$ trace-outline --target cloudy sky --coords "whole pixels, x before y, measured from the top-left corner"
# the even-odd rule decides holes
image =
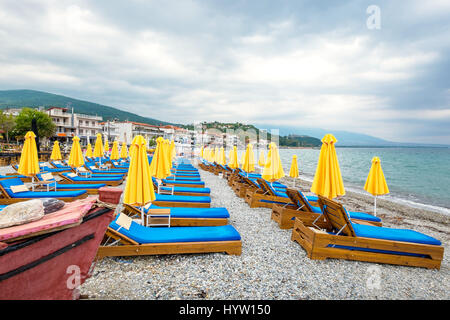
[[[436,143],[450,143],[450,0],[370,1],[229,0],[199,1],[166,0],[162,1],[136,0],[120,1],[102,0],[88,1],[38,0],[34,1],[0,0],[0,89],[35,89],[108,105],[157,119],[181,123],[213,120],[304,127],[311,127],[359,132],[394,141]],[[371,4],[380,8],[380,29],[367,28],[367,19],[372,23],[373,11],[366,12]]]

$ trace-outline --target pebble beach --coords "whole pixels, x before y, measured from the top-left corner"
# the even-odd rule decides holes
[[[249,208],[245,201],[234,194],[225,179],[200,169],[201,178],[211,190],[212,207],[226,207],[230,214],[229,223],[238,230],[242,238],[242,256],[233,256],[220,253],[124,257],[108,257],[98,261],[92,275],[80,288],[81,294],[87,299],[148,299],[152,300],[251,299],[275,299],[294,300],[317,299],[418,299],[437,300],[450,298],[450,271],[449,267],[450,217],[445,215],[379,199],[377,212],[386,227],[410,228],[439,239],[445,248],[444,257],[440,270],[331,259],[321,260],[310,260],[301,246],[290,240],[292,230],[282,230],[270,219],[271,209],[263,208]],[[348,209],[370,212],[373,208],[373,198],[356,193],[349,192],[340,199]],[[296,186],[308,194],[309,182],[298,181]],[[291,178],[284,178],[281,182],[292,186]],[[120,203],[117,212],[121,210]]]

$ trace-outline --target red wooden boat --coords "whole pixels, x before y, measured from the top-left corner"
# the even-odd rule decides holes
[[[55,213],[47,215],[42,219],[26,225],[0,229],[0,299],[14,300],[61,299],[79,299],[79,287],[92,273],[96,254],[101,241],[109,224],[113,220],[114,209],[94,206],[97,198],[91,197],[84,200],[79,200],[66,205],[63,209]],[[111,196],[111,191],[106,188],[100,192],[100,200],[106,191]]]

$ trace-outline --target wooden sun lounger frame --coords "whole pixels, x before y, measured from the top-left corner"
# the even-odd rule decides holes
[[[210,196],[210,192],[207,193],[191,192],[175,191],[175,189],[173,195],[191,196]],[[157,183],[153,182],[153,184],[155,192],[157,192],[158,188]],[[170,188],[170,186],[164,185],[160,186],[162,187],[166,187]]]
[[[108,228],[105,234],[106,237],[116,240],[120,245],[109,246],[105,243],[99,247],[97,254],[97,258],[100,259],[107,256],[129,256],[152,255],[178,254],[201,253],[207,253],[224,252],[230,255],[241,255],[242,249],[242,240],[226,241],[192,242],[160,243],[140,244],[135,241],[112,229]]]
[[[26,201],[34,199],[38,199],[36,198],[14,198],[9,195],[2,185],[0,185],[0,193],[1,191],[0,198],[0,204],[3,205],[8,205],[14,203]],[[88,192],[83,194],[76,197],[70,197],[54,198],[60,200],[67,202],[71,202],[76,200],[83,199],[88,197]],[[66,191],[70,191],[68,190],[63,190]],[[4,180],[6,179],[2,179],[0,180]],[[79,191],[81,190],[76,190]]]
[[[100,170],[99,168],[99,171],[103,171],[101,173],[97,172],[98,173],[94,173],[85,163],[83,166],[89,172],[91,172],[91,174],[95,174],[99,175],[100,174],[105,176],[106,177],[113,175],[122,175],[126,178],[128,173],[128,169],[126,172],[109,172],[109,170]],[[72,172],[76,173],[76,171],[73,167],[72,170]],[[125,169],[118,169],[121,170],[127,170]]]
[[[263,202],[262,200],[270,201],[289,204],[291,201],[289,198],[276,196],[271,192],[273,191],[266,187],[267,182],[261,178],[257,178],[260,188],[256,190],[252,191],[253,190],[248,190],[245,196],[245,200],[250,207],[250,208],[263,207],[272,209],[274,203],[268,202]]]
[[[105,184],[109,186],[118,186],[122,184],[123,182],[123,178],[119,180],[109,181],[75,181],[66,176],[61,173],[56,173],[64,180],[58,181],[58,183],[63,184]]]
[[[60,172],[71,172],[72,170],[72,168],[60,168],[54,165],[52,162],[54,162],[54,160],[49,160],[48,162],[50,166],[54,168],[55,169],[63,169],[65,170]]]
[[[171,186],[184,187],[201,188],[205,188],[205,184],[185,184],[178,182],[174,183],[166,182],[165,181],[164,186],[170,187]],[[169,181],[168,179],[167,181]]]
[[[249,191],[254,192],[260,188],[252,181],[249,178],[239,175],[236,178],[233,183],[232,188],[237,196],[243,199],[246,195],[248,190]]]
[[[298,194],[298,190],[287,187],[286,192],[292,203],[283,205],[279,204],[273,204],[272,210],[271,219],[278,223],[278,224],[281,229],[289,229],[294,227],[294,218],[299,218],[303,223],[307,227],[315,225],[323,229],[331,227],[322,214],[310,212],[308,206]],[[382,226],[381,222],[363,220],[359,219],[352,219],[353,222],[360,224],[365,224],[377,226]],[[302,209],[301,211],[297,205],[297,201],[302,204]]]
[[[172,216],[170,219],[170,225],[173,226],[220,226],[225,225],[229,222],[227,218],[178,218]],[[141,213],[139,209],[133,206],[124,203],[124,208],[122,212],[130,216],[137,216],[141,217]]]
[[[420,267],[439,270],[443,258],[444,246],[411,243],[407,242],[358,237],[353,233],[353,229],[345,226],[349,221],[343,210],[342,205],[334,201],[319,196],[319,202],[321,206],[326,205],[324,216],[335,229],[339,228],[343,228],[344,234],[340,235],[329,234],[330,228],[325,231],[314,227],[308,227],[304,225],[301,219],[296,217],[292,233],[291,240],[297,242],[306,250],[307,254],[310,259],[323,260],[327,258],[331,258],[400,265]],[[373,249],[426,255],[430,258],[422,257],[408,256],[399,254],[375,252],[369,252],[346,249],[347,248],[331,248],[332,245],[355,247],[367,249]],[[328,210],[334,214],[328,215]]]
[[[163,207],[180,207],[199,208],[209,208],[211,207],[211,203],[210,202],[208,203],[182,202],[168,201],[155,201],[157,200],[151,202],[155,204],[155,205]]]

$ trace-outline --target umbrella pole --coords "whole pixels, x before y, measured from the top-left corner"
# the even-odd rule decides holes
[[[142,226],[146,226],[144,222],[145,221],[144,217],[144,213],[143,206],[140,207],[141,215],[141,224]]]
[[[375,196],[374,199],[374,215],[376,218],[376,204],[377,196]]]

